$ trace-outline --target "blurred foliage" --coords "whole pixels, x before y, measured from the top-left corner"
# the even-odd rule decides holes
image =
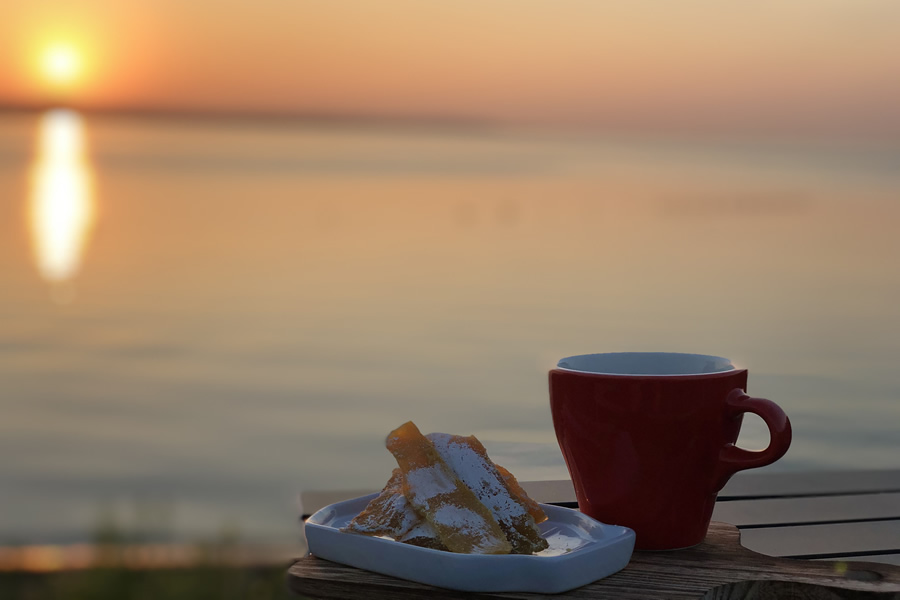
[[[185,569],[150,570],[98,569],[41,574],[29,573],[0,573],[0,598],[6,600],[239,600],[299,599],[287,590],[286,579],[287,565],[279,567],[246,568],[204,567]]]
[[[101,549],[97,565],[107,565],[81,570],[64,570],[44,573],[23,571],[0,572],[0,600],[260,600],[301,599],[287,589],[286,575],[289,564],[248,567],[233,566],[229,561],[240,547],[240,531],[237,523],[223,523],[214,539],[194,541],[191,546],[195,553],[193,566],[181,568],[128,568],[123,562],[123,554],[128,544],[156,541],[169,541],[173,539],[174,521],[171,506],[165,503],[135,502],[132,507],[132,522],[128,525],[122,525],[122,516],[110,505],[101,506],[92,536],[95,546]]]

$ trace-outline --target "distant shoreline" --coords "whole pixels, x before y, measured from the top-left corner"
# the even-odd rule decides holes
[[[256,124],[269,122],[274,123],[294,122],[315,125],[341,126],[406,127],[451,128],[455,130],[490,130],[504,127],[500,123],[486,119],[446,116],[371,114],[347,114],[323,112],[230,110],[197,108],[119,107],[104,107],[48,103],[44,104],[0,104],[0,114],[37,114],[55,109],[70,109],[86,115],[98,115],[114,117],[131,118],[218,122],[223,121],[243,121]]]
[[[799,135],[777,131],[700,131],[689,129],[656,129],[622,125],[529,123],[520,121],[448,115],[434,115],[320,112],[311,111],[253,110],[177,107],[110,107],[60,103],[20,104],[0,103],[0,117],[16,115],[35,116],[50,110],[63,109],[73,110],[87,117],[171,121],[194,125],[214,125],[280,127],[291,125],[332,130],[356,130],[448,133],[466,136],[506,134],[535,136],[568,137],[572,139],[602,139],[612,142],[665,144],[682,143],[752,147],[775,149],[823,150],[852,148],[894,153],[900,150],[900,139],[890,134],[882,136],[854,135]]]

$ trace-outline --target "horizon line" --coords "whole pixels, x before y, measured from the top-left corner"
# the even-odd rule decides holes
[[[60,102],[18,103],[0,102],[0,116],[14,114],[38,114],[57,109],[72,110],[88,116],[92,115],[142,119],[162,119],[196,123],[213,123],[224,122],[260,125],[275,125],[288,123],[337,128],[412,129],[430,129],[472,134],[521,132],[544,133],[588,133],[612,139],[677,140],[782,143],[793,144],[858,145],[885,148],[898,148],[900,140],[893,136],[881,137],[865,133],[852,135],[829,132],[799,134],[774,130],[749,131],[739,128],[731,130],[716,128],[705,130],[695,128],[661,127],[588,123],[577,124],[569,123],[532,122],[525,120],[504,120],[495,118],[457,115],[344,112],[320,110],[295,110],[185,107],[159,106],[110,106]]]
[[[36,103],[0,103],[0,114],[11,114],[20,113],[35,114],[57,109],[71,110],[88,115],[98,115],[122,117],[156,118],[217,121],[221,120],[268,121],[292,121],[335,125],[418,126],[465,128],[475,130],[494,129],[511,125],[495,119],[453,115],[366,113],[344,113],[336,111],[216,108],[149,106],[110,106],[57,102]]]

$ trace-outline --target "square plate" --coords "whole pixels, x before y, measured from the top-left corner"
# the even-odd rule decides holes
[[[305,532],[310,553],[318,557],[351,566],[425,584],[462,591],[559,593],[573,589],[618,572],[628,564],[634,547],[635,533],[626,527],[603,524],[575,510],[544,504],[540,505],[549,518],[537,526],[549,543],[549,548],[534,555],[488,555],[460,554],[419,547],[384,538],[341,532],[340,528],[345,526],[378,494],[372,494],[330,505],[316,512],[306,521]]]

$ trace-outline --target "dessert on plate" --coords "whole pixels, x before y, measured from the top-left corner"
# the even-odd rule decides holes
[[[435,433],[424,436],[412,422],[407,422],[388,434],[386,445],[399,464],[384,488],[343,530],[357,534],[388,537],[400,542],[451,552],[481,554],[531,554],[547,548],[548,544],[536,526],[547,518],[538,504],[528,497],[511,473],[491,461],[483,445],[474,437]]]

